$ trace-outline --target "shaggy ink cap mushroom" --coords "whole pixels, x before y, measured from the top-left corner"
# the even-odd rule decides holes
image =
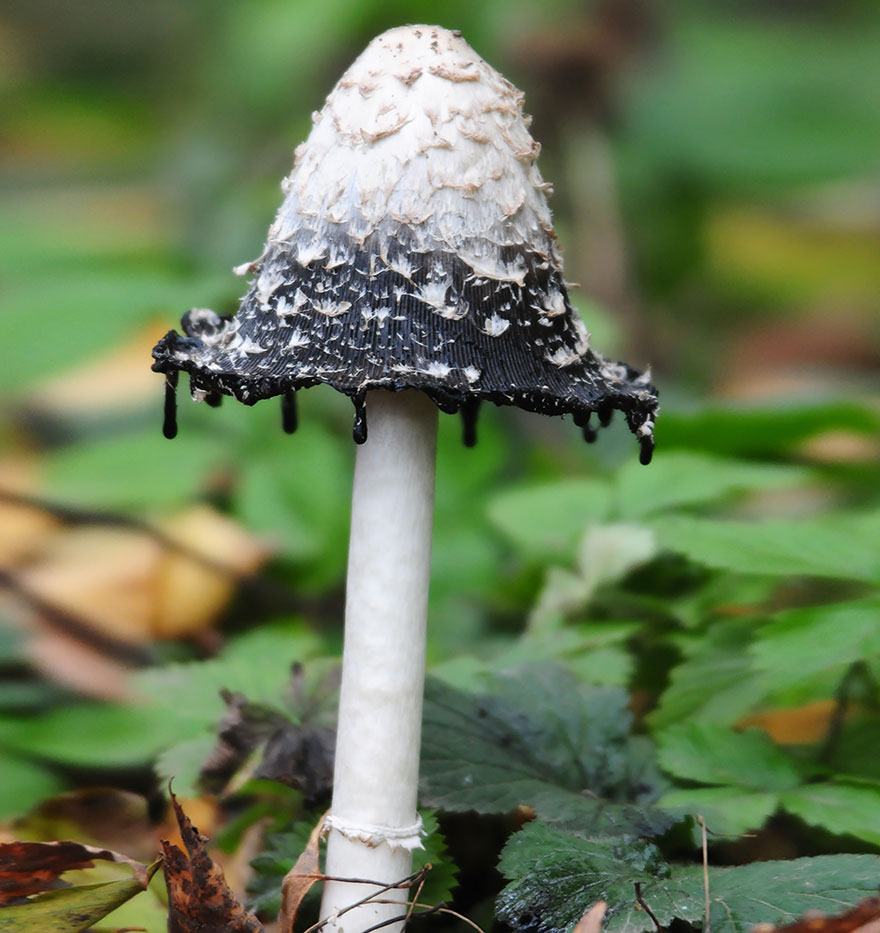
[[[342,77],[327,99],[282,186],[285,196],[260,257],[235,271],[254,276],[235,316],[224,317],[205,309],[191,310],[182,320],[184,336],[172,331],[154,348],[154,370],[166,374],[166,436],[175,434],[173,392],[178,371],[188,371],[193,397],[217,404],[224,394],[247,404],[282,395],[284,429],[296,428],[295,391],[324,382],[350,397],[356,406],[354,440],[366,440],[365,395],[372,389],[421,389],[443,412],[463,414],[465,443],[474,443],[476,410],[482,400],[552,415],[571,413],[588,441],[596,438],[589,416],[606,425],[617,408],[640,441],[642,463],[651,460],[657,396],[648,376],[592,351],[588,331],[570,303],[547,199],[550,190],[535,164],[540,148],[529,134],[522,93],[476,54],[458,33],[435,27],[401,27],[378,36]]]

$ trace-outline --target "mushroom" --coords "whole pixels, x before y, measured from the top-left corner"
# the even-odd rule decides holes
[[[642,463],[650,461],[657,396],[649,377],[591,351],[587,329],[569,301],[543,180],[535,163],[540,146],[529,136],[521,92],[478,56],[457,32],[426,25],[390,29],[371,42],[332,90],[282,187],[285,197],[259,259],[237,271],[255,276],[236,314],[227,318],[199,308],[183,316],[184,337],[172,331],[154,348],[154,370],[166,374],[166,436],[176,433],[174,393],[178,371],[188,371],[192,396],[215,404],[226,394],[248,404],[281,395],[285,430],[296,426],[295,391],[324,382],[353,399],[356,452],[339,721],[326,870],[334,878],[374,879],[376,883],[326,882],[321,915],[339,930],[363,930],[402,915],[406,892],[398,889],[339,917],[338,911],[407,876],[422,831],[416,807],[434,482],[437,410],[462,413],[465,445],[474,444],[477,408],[483,400],[552,415],[572,414],[588,441],[595,438],[591,414],[604,426],[619,409],[640,442]]]

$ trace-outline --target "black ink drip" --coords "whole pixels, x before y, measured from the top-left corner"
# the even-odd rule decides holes
[[[480,399],[473,399],[465,402],[460,409],[462,421],[462,438],[464,446],[468,448],[472,448],[476,445],[477,439],[476,424],[480,403]]]
[[[367,418],[365,400],[363,395],[359,395],[352,399],[355,406],[355,416],[353,424],[352,434],[354,442],[359,445],[365,443],[367,439]]]
[[[164,414],[163,423],[163,434],[165,438],[172,439],[176,437],[178,431],[176,407],[176,390],[178,378],[178,372],[167,373],[165,380]]]
[[[644,436],[639,438],[640,448],[640,463],[643,465],[647,465],[651,462],[655,444],[653,436]]]
[[[219,392],[209,392],[205,397],[205,403],[212,408],[218,408],[221,406],[223,397]]]
[[[590,425],[591,416],[591,412],[576,412],[574,415],[575,424],[582,429],[583,437],[586,442],[591,444],[595,442],[597,438],[597,432],[595,428]]]
[[[606,427],[611,423],[614,412],[613,406],[607,404],[603,404],[598,407],[597,413],[600,424],[602,427]]]
[[[298,424],[298,418],[296,398],[296,394],[294,390],[288,390],[283,393],[281,401],[282,425],[284,432],[288,434],[292,434],[296,431]]]

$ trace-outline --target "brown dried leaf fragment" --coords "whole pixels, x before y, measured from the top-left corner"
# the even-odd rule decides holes
[[[607,903],[603,901],[598,901],[589,908],[584,914],[573,929],[571,933],[599,933],[602,927],[602,923],[607,909]]]
[[[187,855],[172,843],[162,840],[165,857],[165,877],[169,900],[168,933],[194,933],[209,930],[231,933],[263,933],[264,928],[257,918],[245,910],[227,884],[222,871],[212,860],[205,849],[203,838],[183,811],[175,796],[170,794]]]
[[[0,844],[0,905],[19,902],[31,895],[62,886],[63,882],[58,881],[60,875],[68,871],[94,867],[93,859],[101,859],[132,866],[136,880],[145,888],[147,881],[146,869],[144,865],[122,854],[108,850],[69,841],[45,842],[16,842]]]
[[[279,919],[281,933],[293,933],[294,924],[299,909],[306,895],[316,881],[321,880],[319,857],[320,840],[324,830],[325,813],[311,832],[307,845],[292,868],[286,875],[282,884],[282,904]]]

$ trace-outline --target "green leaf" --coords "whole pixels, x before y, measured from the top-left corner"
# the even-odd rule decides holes
[[[24,815],[34,806],[43,800],[61,791],[65,786],[65,782],[56,775],[39,764],[10,754],[0,748],[0,786],[2,790],[0,797],[0,819],[7,819]]]
[[[779,802],[778,794],[772,793],[763,793],[736,787],[702,787],[698,788],[678,788],[665,792],[658,802],[660,806],[696,817],[701,815],[705,820],[708,832],[708,842],[730,842],[730,838],[717,838],[721,836],[733,836],[759,830],[776,810]]]
[[[589,524],[607,517],[611,504],[611,490],[603,481],[571,479],[558,481],[551,484],[510,488],[495,496],[489,504],[488,516],[493,525],[530,559],[540,559],[545,563],[549,557],[570,557]]]
[[[604,929],[632,933],[655,928],[652,919],[637,906],[634,883],[650,886],[645,896],[662,926],[667,926],[676,916],[697,923],[702,910],[701,902],[681,895],[668,882],[670,869],[652,844],[637,840],[583,839],[555,829],[539,821],[533,821],[511,838],[502,852],[499,869],[510,882],[497,897],[496,906],[498,917],[516,930],[529,930],[538,933],[566,933],[594,903],[601,900],[609,904]]]
[[[199,778],[201,767],[207,760],[217,741],[216,737],[213,733],[206,731],[197,737],[179,742],[160,752],[156,760],[155,772],[165,785],[173,781],[173,791],[181,797],[197,797],[204,791],[199,785]]]
[[[287,714],[291,712],[284,703],[284,692],[290,680],[292,664],[296,661],[304,662],[314,657],[320,647],[320,642],[301,622],[286,622],[274,625],[265,625],[235,640],[216,658],[207,661],[174,664],[140,673],[133,679],[137,690],[165,715],[170,713],[183,724],[182,737],[190,738],[198,734],[199,727],[212,726],[227,710],[219,692],[223,688],[244,694],[250,702],[265,705]]]
[[[623,643],[641,628],[637,623],[583,623],[579,625],[571,624],[536,633],[526,633],[496,655],[485,660],[465,655],[432,667],[430,672],[450,685],[466,690],[478,690],[485,687],[487,675],[491,672],[501,673],[530,663],[557,662],[574,672],[580,681],[595,685],[622,686],[628,682],[633,666],[633,659]]]
[[[70,765],[105,768],[138,766],[147,763],[163,746],[185,737],[185,730],[177,720],[151,708],[82,702],[55,709],[38,717],[0,721],[0,744],[14,750]]]
[[[142,706],[82,702],[54,709],[37,717],[0,719],[0,744],[12,750],[68,764],[95,767],[124,767],[144,764],[162,750],[185,740],[195,739],[216,723],[226,710],[218,691],[223,687],[244,693],[252,700],[291,715],[282,693],[290,678],[290,664],[295,660],[307,660],[316,653],[319,641],[299,623],[262,627],[233,641],[219,657],[208,661],[174,665],[140,672],[132,678],[133,687],[145,702]]]
[[[880,134],[880,114],[869,90],[880,82],[880,76],[866,19],[833,19],[792,22],[783,18],[729,14],[728,9],[707,5],[697,14],[670,16],[663,64],[648,71],[630,100],[626,137],[631,147],[651,162],[652,171],[729,192],[765,187],[774,191],[799,185],[871,175]],[[802,62],[813,61],[815,66],[805,72]]]
[[[343,579],[349,520],[351,480],[351,454],[344,440],[314,419],[304,418],[293,439],[281,433],[275,420],[277,411],[273,415],[272,434],[264,439],[259,453],[255,452],[252,460],[242,463],[241,485],[236,498],[236,509],[248,526],[272,539],[288,558],[308,566],[309,573],[299,584],[316,588],[325,587]]]
[[[732,493],[760,489],[773,489],[804,482],[811,476],[810,472],[801,468],[757,464],[711,456],[687,451],[669,451],[658,457],[647,471],[634,461],[625,463],[616,476],[617,514],[623,518],[637,518],[677,507],[698,504],[728,496]]]
[[[489,678],[492,693],[466,694],[431,678],[427,684],[423,730],[422,761],[423,800],[434,807],[461,812],[508,813],[520,805],[532,806],[543,820],[570,827],[573,832],[588,834],[657,833],[671,824],[668,816],[645,803],[658,794],[659,782],[649,742],[627,737],[631,720],[626,693],[621,689],[589,687],[577,682],[565,668],[548,665],[523,668],[514,674]]]
[[[127,509],[173,507],[192,501],[205,484],[210,471],[216,468],[221,459],[217,440],[191,431],[183,433],[171,443],[162,436],[157,425],[145,431],[76,444],[52,454],[47,460],[47,480],[51,485],[54,497],[65,503]]]
[[[535,821],[510,839],[501,856],[500,870],[511,883],[498,895],[497,910],[500,918],[517,930],[539,933],[567,933],[593,903],[602,899],[609,905],[604,928],[610,933],[635,933],[654,928],[651,919],[637,904],[633,883],[641,882],[643,898],[664,928],[677,918],[698,927],[704,915],[703,865],[667,865],[652,845],[632,840],[582,839]],[[758,923],[786,924],[810,910],[834,914],[875,893],[880,861],[876,856],[839,855],[783,861],[769,861],[729,868],[709,867],[710,911],[711,929],[717,933],[744,933]]]
[[[880,653],[880,595],[851,602],[794,609],[776,614],[771,623],[761,628],[751,649],[756,668],[772,676],[777,686],[796,682],[816,673],[835,668],[843,669],[855,662]]]
[[[84,269],[80,263],[73,271],[61,274],[32,276],[5,290],[2,312],[5,332],[9,337],[0,378],[0,389],[18,391],[106,349],[149,320],[172,309],[188,308],[200,303],[206,304],[229,290],[228,273],[221,278],[179,280],[164,270],[142,272],[122,267],[106,266],[100,270]],[[143,361],[146,369],[151,364],[148,358]]]
[[[744,573],[770,575],[800,575],[880,582],[880,554],[875,546],[880,532],[880,513],[867,516],[832,516],[802,521],[777,520],[761,522],[723,521],[676,516],[657,520],[655,527],[660,545],[686,556],[696,562],[723,569]]]
[[[270,829],[265,836],[263,851],[250,862],[253,873],[247,884],[248,900],[247,909],[265,916],[277,916],[281,906],[281,887],[284,876],[292,869],[297,859],[307,847],[310,835],[319,818],[318,814],[307,814],[279,831]],[[313,901],[318,895],[318,889],[312,888],[305,897]]]
[[[710,925],[714,933],[744,933],[760,922],[781,925],[793,922],[809,910],[834,915],[854,905],[864,898],[876,895],[880,858],[870,855],[828,855],[787,861],[765,861],[731,868],[709,867]],[[699,864],[673,870],[673,878],[680,892],[703,909],[703,869]],[[653,891],[645,894],[646,902],[653,908]]]
[[[82,885],[49,891],[31,898],[28,903],[4,908],[0,913],[0,930],[12,933],[45,933],[50,930],[54,933],[81,933],[124,903],[145,890],[144,885],[136,878]],[[158,860],[146,868],[148,880],[153,876],[160,864]]]
[[[852,431],[861,434],[875,436],[880,430],[880,414],[868,406],[846,401],[812,404],[800,404],[783,407],[776,405],[759,408],[707,407],[694,412],[678,412],[665,409],[656,429],[659,450],[665,451],[674,447],[691,448],[723,455],[756,456],[774,456],[817,434],[831,430]],[[658,452],[657,463],[663,459]]]
[[[457,885],[456,875],[458,870],[446,847],[446,841],[439,828],[436,812],[431,810],[420,811],[426,835],[423,841],[424,848],[415,850],[413,854],[413,871],[417,871],[430,864],[431,868],[427,875],[420,899],[424,903],[433,904],[452,901],[452,891]]]
[[[677,778],[713,785],[731,785],[758,790],[781,790],[798,786],[801,782],[801,778],[791,759],[762,731],[754,728],[740,733],[716,724],[690,722],[673,726],[657,734],[659,764],[663,769]]]
[[[688,636],[687,643],[690,647],[687,657],[672,670],[669,685],[662,695],[658,707],[649,714],[648,720],[652,727],[661,728],[684,719],[724,725],[734,723],[766,693],[769,679],[765,674],[755,672],[748,651],[754,623],[747,619],[735,619],[715,623],[704,633]]]
[[[842,784],[827,784],[821,783],[808,785],[784,792],[781,796],[781,803],[785,810],[809,824],[822,827],[832,833],[840,835],[851,835],[880,847],[880,825],[877,818],[880,813],[880,787]]]

